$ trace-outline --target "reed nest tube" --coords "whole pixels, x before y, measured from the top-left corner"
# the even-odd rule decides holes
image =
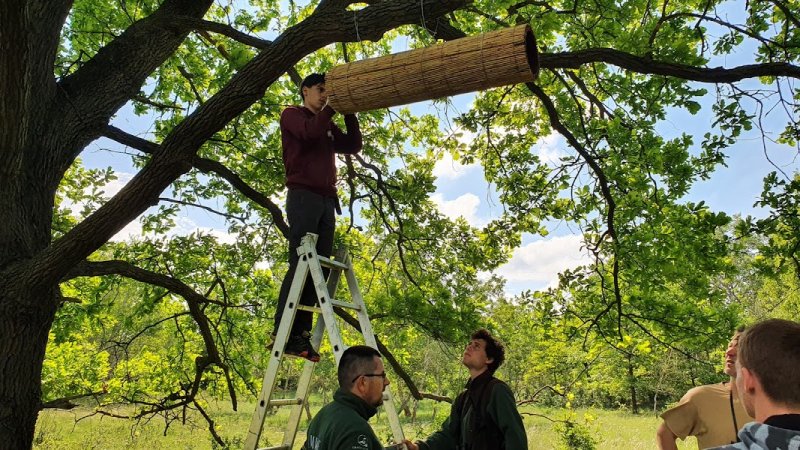
[[[326,75],[326,87],[329,97],[329,103],[336,111],[345,114],[401,105],[534,80],[539,71],[539,61],[535,38],[528,24],[463,38],[424,48],[354,62],[334,67]]]

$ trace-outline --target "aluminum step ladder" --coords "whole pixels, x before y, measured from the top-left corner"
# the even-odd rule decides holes
[[[292,282],[283,314],[271,352],[261,391],[244,446],[244,450],[292,450],[308,395],[315,363],[307,360],[297,384],[297,390],[294,397],[279,399],[272,398],[285,347],[297,310],[309,311],[318,314],[311,339],[314,348],[319,349],[326,329],[332,347],[337,367],[346,347],[341,338],[334,307],[352,310],[356,312],[365,344],[377,349],[377,344],[360,290],[346,249],[340,249],[335,260],[318,255],[316,251],[317,234],[310,233],[302,238],[301,244],[297,249],[299,260]],[[278,446],[257,448],[268,409],[275,406],[293,406],[284,434],[282,444]],[[384,405],[395,443],[403,441],[403,433],[388,385],[384,393]],[[300,296],[309,274],[312,278],[317,295],[318,307],[299,305]],[[344,273],[351,296],[352,302],[336,300],[334,296],[342,273]],[[326,283],[322,267],[331,269]]]

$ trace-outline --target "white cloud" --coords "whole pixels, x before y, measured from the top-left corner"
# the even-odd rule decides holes
[[[582,237],[578,235],[567,235],[533,242],[517,249],[508,263],[497,269],[495,273],[504,277],[510,282],[517,284],[522,282],[531,284],[530,288],[551,287],[557,286],[558,281],[558,274],[567,269],[590,263],[591,260],[585,249],[581,249]]]
[[[464,176],[473,170],[479,168],[479,165],[476,163],[465,165],[453,160],[453,159],[450,153],[445,153],[442,159],[436,162],[433,169],[433,175],[442,180],[455,180]]]
[[[560,164],[560,158],[566,155],[566,153],[562,149],[565,144],[562,136],[556,133],[551,133],[551,134],[539,140],[534,147],[542,163],[553,165]]]
[[[453,200],[444,200],[442,194],[432,194],[431,199],[437,206],[440,212],[451,219],[455,219],[462,216],[469,224],[476,227],[480,227],[484,225],[485,221],[478,218],[477,215],[478,208],[480,204],[480,200],[475,194],[469,193],[464,194]]]
[[[103,190],[105,198],[110,198],[116,194],[133,178],[134,174],[123,172],[114,172],[117,179],[111,181],[102,187],[102,192]]]
[[[127,224],[124,228],[115,234],[110,240],[114,242],[123,242],[131,239],[140,238],[143,233],[142,226],[138,218]]]
[[[217,242],[221,244],[232,244],[236,242],[237,236],[228,232],[225,230],[207,227],[199,227],[194,231],[214,236]]]
[[[199,226],[192,218],[185,216],[179,216],[175,218],[175,226],[164,235],[168,237],[183,236],[195,233],[200,233],[214,236],[219,243],[224,244],[231,244],[236,242],[237,236],[222,229],[203,226]],[[127,225],[110,240],[114,241],[123,241],[140,238],[144,235],[140,221],[140,217],[131,222]],[[147,235],[154,236],[151,232]]]

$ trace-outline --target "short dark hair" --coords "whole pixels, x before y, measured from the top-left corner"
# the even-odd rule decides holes
[[[769,319],[752,326],[743,332],[738,343],[738,357],[740,366],[746,368],[758,378],[767,396],[777,403],[794,406],[800,406],[800,324],[792,321],[780,319]]]
[[[304,100],[303,87],[311,87],[315,86],[319,84],[325,83],[325,73],[312,73],[304,78],[300,86],[300,94],[302,99]]]
[[[339,386],[345,390],[349,391],[352,387],[354,383],[354,379],[363,374],[372,373],[375,369],[374,357],[381,357],[380,353],[372,347],[361,345],[357,345],[348,348],[343,353],[339,363],[337,374]]]
[[[505,352],[504,345],[490,334],[488,330],[484,329],[479,329],[471,335],[471,339],[479,339],[485,341],[485,350],[487,357],[493,359],[492,363],[489,364],[488,369],[492,374],[497,370],[504,361],[505,357]]]

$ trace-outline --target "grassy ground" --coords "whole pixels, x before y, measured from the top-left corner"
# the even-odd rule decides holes
[[[216,449],[202,417],[196,413],[187,415],[185,426],[181,416],[174,417],[169,426],[163,417],[137,422],[95,415],[89,416],[93,410],[89,408],[79,408],[71,411],[44,410],[38,421],[34,448],[51,450],[70,449],[102,450],[129,449],[156,450],[163,449]],[[626,411],[576,410],[572,413],[579,423],[586,425],[598,442],[597,449],[612,450],[655,449],[654,434],[660,420],[652,414],[632,415]],[[564,448],[552,421],[542,416],[561,420],[569,413],[565,410],[547,409],[525,406],[522,411],[531,450]],[[241,405],[238,412],[233,412],[227,404],[210,404],[208,409],[215,420],[218,432],[234,450],[241,448],[252,416],[254,404]],[[424,402],[414,422],[404,419],[403,427],[407,438],[426,437],[444,418],[449,409],[446,405]],[[282,437],[283,424],[288,416],[288,408],[281,408],[278,413],[267,418],[260,445],[277,445]],[[388,442],[390,436],[385,414],[381,412],[371,422],[379,437]],[[304,440],[307,421],[304,417],[294,448],[299,449]],[[695,438],[690,438],[685,442],[679,442],[679,449],[697,449]],[[312,414],[322,405],[322,399],[316,398],[312,403]],[[583,420],[587,415],[591,418],[588,423]]]

